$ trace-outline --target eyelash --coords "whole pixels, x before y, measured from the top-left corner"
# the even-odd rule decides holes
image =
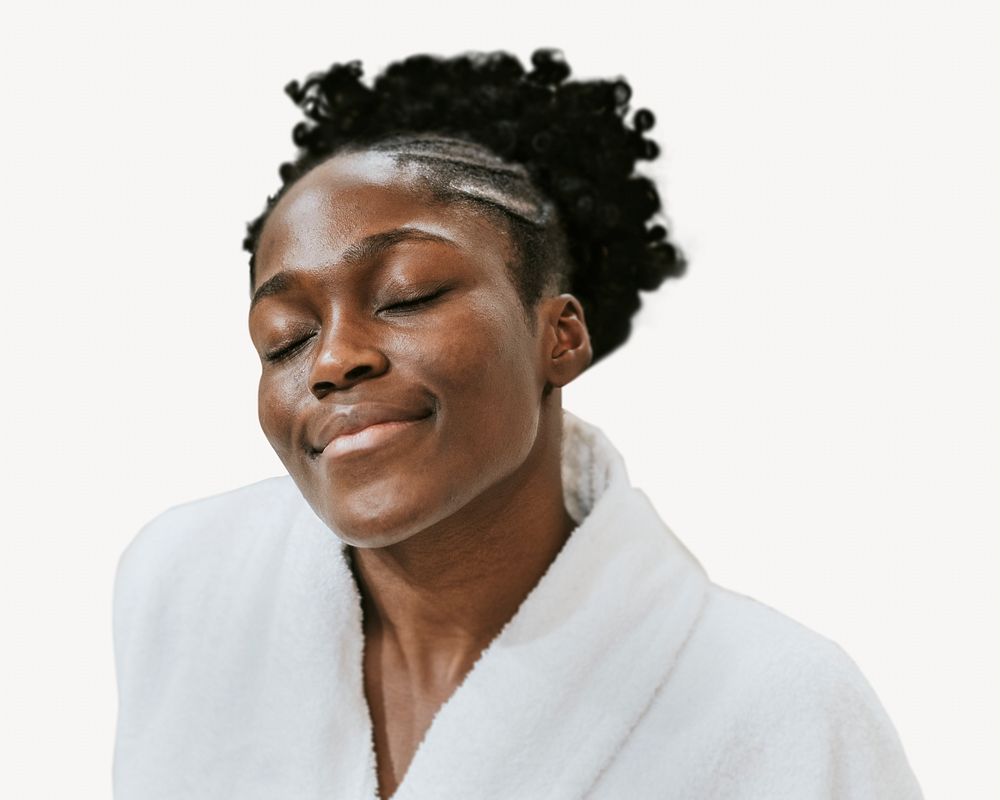
[[[265,355],[265,360],[270,363],[279,362],[290,356],[296,351],[306,344],[315,334],[315,332],[305,337],[297,340],[284,347]]]
[[[380,313],[399,310],[404,312],[421,307],[435,300],[447,292],[449,288],[442,288],[425,295],[402,301],[397,302],[379,309]],[[286,346],[265,355],[265,360],[270,363],[281,361],[292,355],[317,334],[313,333],[295,341]]]
[[[446,288],[441,288],[427,294],[391,304],[380,309],[379,312],[391,311],[397,309],[405,309],[416,308],[428,304],[449,290]]]

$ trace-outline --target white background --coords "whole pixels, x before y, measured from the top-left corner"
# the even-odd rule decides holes
[[[1000,270],[1000,14],[996,3],[848,1],[614,3],[592,11],[503,0],[495,3],[40,3],[2,19],[2,341],[3,548],[0,554],[2,797],[108,797],[116,701],[110,628],[112,578],[119,554],[143,522],[171,504],[232,488],[281,471],[255,421],[257,361],[246,334],[247,279],[242,227],[277,186],[276,165],[293,155],[289,135],[297,113],[281,86],[331,62],[361,58],[373,70],[409,53],[505,48],[526,59],[535,46],[561,46],[580,78],[624,74],[634,86],[634,105],[654,108],[665,155],[655,168],[676,237],[690,256],[690,274],[648,297],[631,342],[568,389],[565,406],[605,429],[663,516],[718,583],[766,602],[839,642],[858,662],[892,717],[928,798],[983,798],[1000,796],[1000,591],[1000,497]]]

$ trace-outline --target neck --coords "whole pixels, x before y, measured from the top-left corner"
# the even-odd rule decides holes
[[[561,476],[560,425],[540,436],[538,445],[518,471],[448,519],[395,545],[372,549],[351,548],[352,567],[363,601],[366,638],[376,637],[396,648],[416,679],[421,683],[458,682],[510,619],[562,548],[575,525],[565,508]]]

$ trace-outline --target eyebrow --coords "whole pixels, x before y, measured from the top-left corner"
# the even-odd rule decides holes
[[[424,241],[441,243],[455,247],[455,242],[446,237],[423,230],[409,227],[402,227],[370,235],[348,246],[341,256],[340,263],[351,265],[374,259],[396,245],[408,241]],[[297,286],[300,281],[294,273],[286,272],[279,272],[259,286],[253,294],[250,306],[251,310],[263,298],[281,294]]]

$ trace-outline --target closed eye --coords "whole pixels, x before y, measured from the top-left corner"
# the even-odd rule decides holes
[[[276,362],[288,357],[305,345],[305,344],[317,334],[313,333],[309,335],[296,340],[274,351],[265,354],[265,360],[269,362]]]
[[[393,303],[387,306],[382,307],[379,311],[381,313],[389,311],[394,312],[405,312],[418,309],[429,304],[449,291],[449,287],[444,287],[427,294]]]

